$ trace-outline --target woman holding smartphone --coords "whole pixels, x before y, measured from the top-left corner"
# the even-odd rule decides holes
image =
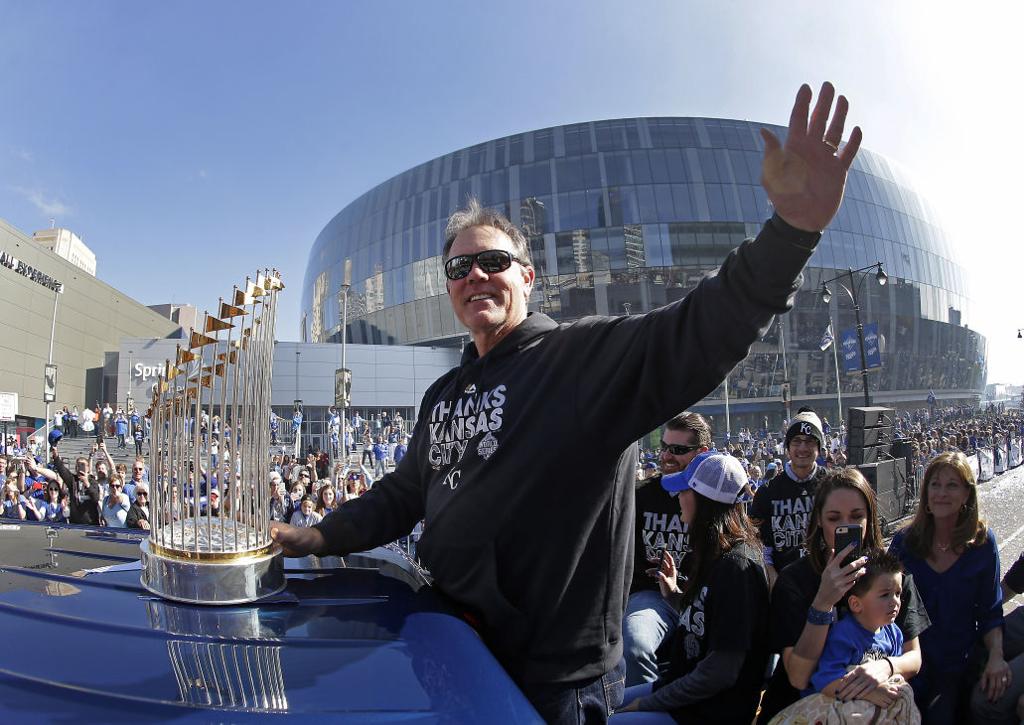
[[[979,685],[990,701],[999,699],[1011,683],[1011,671],[1003,655],[1003,621],[999,554],[995,536],[979,515],[976,482],[973,468],[961,451],[938,454],[925,471],[919,506],[912,523],[894,537],[889,547],[916,581],[933,623],[922,639],[924,660],[920,676],[911,682],[923,716],[928,723],[966,722],[974,669],[972,655],[982,643],[987,654]]]
[[[874,492],[859,471],[853,468],[841,468],[829,472],[819,485],[807,526],[806,538],[807,554],[782,570],[772,591],[771,612],[772,649],[781,655],[763,699],[758,723],[767,723],[772,717],[797,700],[817,668],[830,628],[838,619],[836,608],[862,573],[866,559],[863,552],[881,549],[883,541],[879,525]],[[903,584],[900,611],[896,622],[904,636],[903,655],[856,666],[849,672],[835,694],[841,700],[858,699],[874,691],[880,699],[898,697],[897,689],[886,683],[896,673],[909,681],[921,667],[919,635],[930,624],[912,577],[907,575]],[[836,529],[846,526],[846,534],[860,530],[860,547],[850,544],[837,551]],[[843,564],[851,554],[854,558]]]

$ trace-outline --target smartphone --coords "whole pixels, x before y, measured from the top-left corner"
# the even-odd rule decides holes
[[[842,560],[842,566],[845,566],[860,557],[861,553],[863,538],[862,525],[856,524],[838,526],[835,530],[835,552],[839,552],[846,548],[850,543],[854,544],[854,549]]]

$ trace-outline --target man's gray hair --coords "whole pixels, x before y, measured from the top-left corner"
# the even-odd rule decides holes
[[[443,259],[447,260],[452,246],[458,234],[469,228],[479,226],[492,227],[506,234],[511,239],[514,255],[523,264],[532,266],[532,259],[530,254],[529,245],[523,232],[502,213],[496,209],[483,207],[475,197],[470,197],[465,208],[455,211],[449,218],[445,232],[445,244],[443,250]]]

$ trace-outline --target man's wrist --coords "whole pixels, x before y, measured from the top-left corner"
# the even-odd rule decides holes
[[[771,217],[770,222],[774,227],[777,233],[795,245],[803,249],[810,251],[814,249],[821,237],[821,231],[808,231],[793,226],[785,220],[784,220],[777,212]]]

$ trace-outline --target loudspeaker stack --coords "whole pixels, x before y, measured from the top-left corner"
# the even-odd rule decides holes
[[[902,458],[892,455],[894,410],[882,407],[854,407],[849,409],[847,457],[849,465],[854,465],[865,477],[875,492],[879,516],[885,525],[902,517],[906,500],[907,462]]]
[[[894,413],[892,409],[881,407],[853,407],[849,409],[847,462],[852,465],[868,464],[889,460],[893,434],[892,424]]]

